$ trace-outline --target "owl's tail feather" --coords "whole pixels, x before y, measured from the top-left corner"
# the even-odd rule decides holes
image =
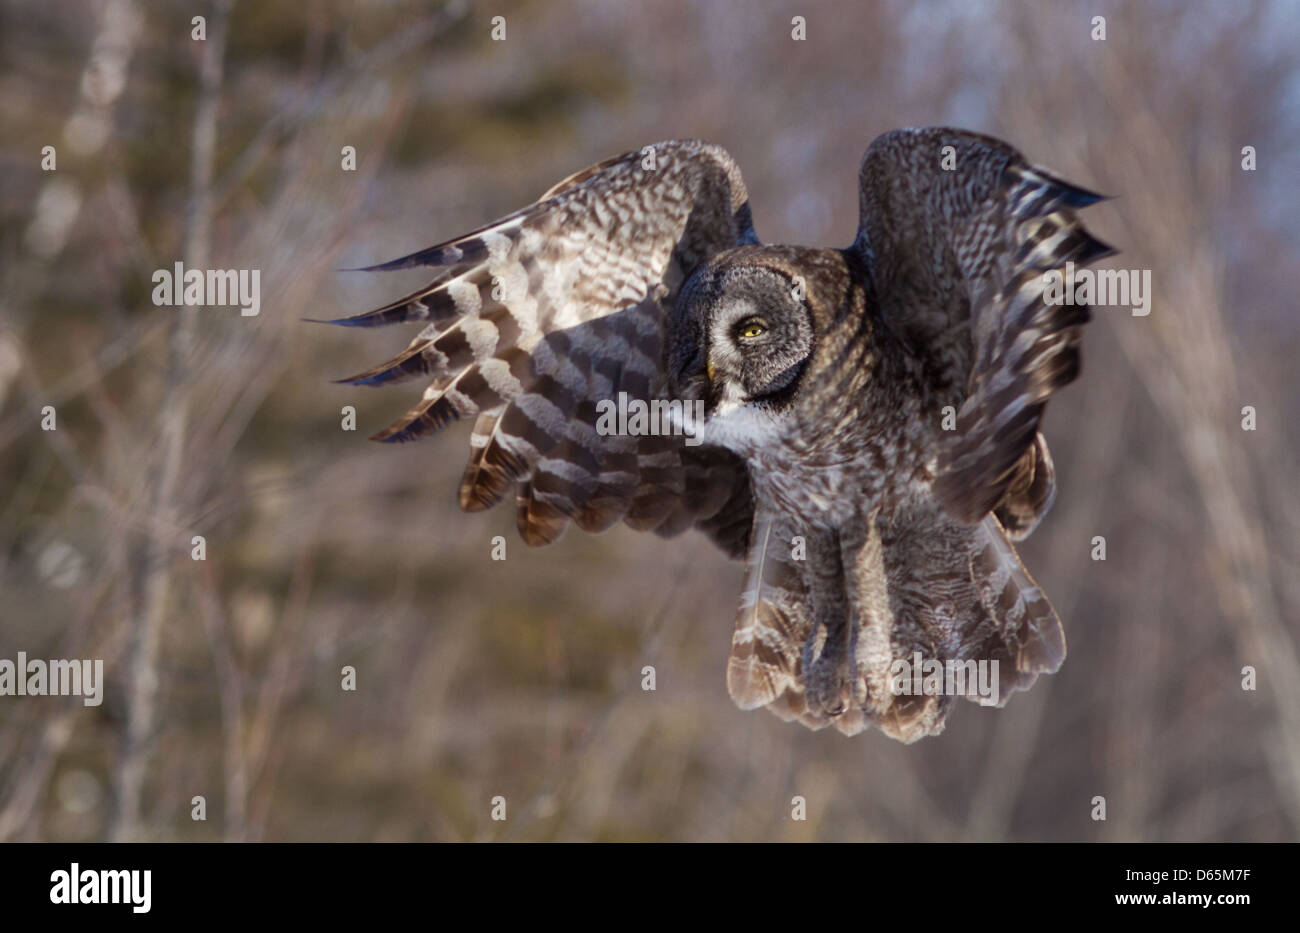
[[[957,695],[983,705],[1003,706],[1013,691],[1030,689],[1040,673],[1056,672],[1065,656],[1064,634],[1055,610],[1024,567],[997,517],[991,513],[973,528],[953,519],[934,501],[879,527],[879,552],[870,539],[851,573],[858,597],[855,606],[859,628],[857,657],[858,671],[865,684],[865,699],[833,722],[839,731],[852,735],[873,724],[892,737],[906,743],[941,733]],[[941,689],[932,693],[927,676],[936,660],[942,668]],[[915,657],[922,656],[921,679],[916,678]],[[900,680],[899,661],[910,662],[902,669],[907,676]]]
[[[810,609],[806,587],[795,561],[795,532],[789,523],[777,517],[759,516],[754,522],[747,565],[747,578],[736,620],[727,672],[728,691],[734,702],[742,709],[752,709],[780,702],[789,691],[802,694],[801,673],[802,649],[811,630]]]
[[[1058,670],[1066,654],[1065,638],[1059,618],[1045,595],[1025,568],[997,518],[990,514],[977,528],[977,550],[973,551],[970,562],[971,576],[993,629],[972,645],[972,657],[998,661],[1000,670],[998,706],[1002,706],[1013,691],[1029,689],[1041,673],[1053,673]]]
[[[1023,566],[999,520],[992,514],[973,527],[961,524],[933,504],[874,527],[864,544],[847,562],[854,616],[857,689],[850,709],[833,718],[809,707],[803,680],[803,649],[813,629],[813,609],[797,552],[797,528],[779,517],[761,516],[754,523],[745,588],[735,626],[727,676],[730,696],[744,710],[764,706],[785,720],[796,719],[813,730],[831,726],[851,736],[873,725],[906,744],[941,732],[957,694],[975,702],[1003,705],[1013,691],[1029,689],[1039,674],[1057,671],[1066,653],[1063,632],[1055,611]],[[963,676],[954,695],[946,678],[941,692],[913,691],[910,675],[898,689],[896,661],[913,663],[918,652],[925,661],[957,662]]]

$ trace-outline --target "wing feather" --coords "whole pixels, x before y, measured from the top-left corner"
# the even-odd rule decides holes
[[[477,418],[458,499],[468,511],[491,507],[516,488],[519,533],[531,544],[551,543],[573,522],[590,531],[603,530],[620,520],[667,536],[697,524],[734,557],[744,554],[752,521],[752,498],[743,462],[723,450],[703,455],[676,437],[604,437],[596,431],[599,401],[627,397],[648,401],[669,395],[665,350],[676,291],[697,265],[723,249],[756,241],[741,173],[723,148],[694,140],[657,143],[586,168],[552,187],[538,202],[462,236],[377,266],[368,271],[430,267],[438,271],[427,286],[372,311],[331,322],[354,328],[423,321],[428,325],[399,355],[342,383],[375,386],[422,377],[433,379],[420,402],[375,440],[410,441],[461,418]]]
[[[1015,538],[1027,534],[1052,501],[1053,473],[1039,426],[1048,397],[1078,376],[1080,330],[1090,317],[1087,306],[1048,303],[1045,299],[1050,278],[1099,260],[1115,252],[1089,234],[1074,212],[1103,198],[1026,161],[1016,150],[1001,141],[957,129],[896,130],[871,144],[861,167],[861,221],[854,247],[866,261],[882,317],[921,360],[936,402],[957,408],[957,426],[939,452],[935,491],[951,515],[972,525],[997,508]]]

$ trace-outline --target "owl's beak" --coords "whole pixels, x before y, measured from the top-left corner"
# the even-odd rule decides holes
[[[712,360],[708,360],[706,363],[706,373],[708,381],[711,387],[715,377],[715,369]]]

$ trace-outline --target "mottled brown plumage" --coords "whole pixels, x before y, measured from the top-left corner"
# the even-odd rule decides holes
[[[352,327],[420,320],[428,325],[398,357],[345,382],[374,385],[421,376],[430,382],[420,402],[377,440],[410,440],[463,417],[476,419],[459,501],[468,511],[488,508],[515,491],[520,533],[529,544],[549,544],[572,522],[587,531],[602,531],[618,521],[667,536],[699,527],[732,557],[748,556],[748,570],[727,670],[729,692],[739,705],[854,734],[872,723],[904,742],[941,731],[954,696],[901,694],[892,672],[898,659],[983,660],[999,665],[998,705],[1065,657],[1060,623],[1009,543],[1029,533],[1050,506],[1055,489],[1052,461],[1039,427],[1046,400],[1078,374],[1078,342],[1087,307],[1045,304],[1043,275],[1094,261],[1109,251],[1082,228],[1073,211],[1099,199],[1035,166],[996,139],[943,128],[889,132],[871,144],[861,166],[861,221],[856,241],[845,250],[758,245],[740,172],[722,148],[697,141],[664,142],[601,163],[560,182],[535,204],[465,236],[376,268],[435,267],[431,285],[384,308],[338,322]],[[676,436],[601,433],[599,406],[619,398],[700,401],[708,414],[700,446]]]

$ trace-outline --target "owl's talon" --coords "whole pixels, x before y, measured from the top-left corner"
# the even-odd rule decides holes
[[[823,653],[808,668],[805,699],[810,710],[832,718],[842,715],[848,708],[852,695],[848,668],[843,659],[832,654]]]
[[[870,693],[866,677],[860,672],[853,678],[853,685],[852,696],[854,705],[860,708],[866,708],[870,697]]]

